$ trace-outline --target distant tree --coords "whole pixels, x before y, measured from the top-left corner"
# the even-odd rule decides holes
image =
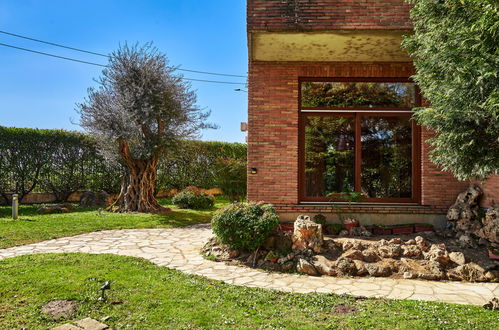
[[[125,168],[120,195],[111,209],[120,212],[156,212],[163,209],[154,197],[154,188],[157,175],[157,168],[161,155],[169,148],[177,144],[180,139],[196,137],[200,129],[214,127],[206,122],[209,112],[202,111],[196,104],[196,95],[180,75],[174,73],[175,69],[168,65],[167,57],[150,44],[142,46],[123,46],[111,54],[108,66],[103,71],[98,81],[99,88],[89,88],[87,100],[77,106],[81,116],[80,125],[91,134],[99,138],[102,145],[102,151],[111,158],[117,155],[117,159]]]
[[[414,23],[414,35],[406,37],[404,44],[413,57],[417,72],[414,78],[420,87],[424,97],[431,103],[430,107],[419,109],[415,115],[418,122],[438,133],[430,142],[434,148],[431,152],[431,160],[445,170],[449,170],[460,180],[477,178],[482,179],[499,172],[499,2],[495,0],[411,0],[415,5],[411,12]]]

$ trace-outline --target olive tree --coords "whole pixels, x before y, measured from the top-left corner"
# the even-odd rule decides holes
[[[459,180],[482,179],[499,172],[499,4],[498,0],[412,0],[414,7],[411,12],[414,23],[414,34],[407,37],[404,43],[413,57],[417,73],[414,78],[420,87],[423,95],[432,105],[418,110],[415,115],[417,121],[435,132],[436,136],[428,141],[433,147],[431,154],[432,161],[444,169],[452,172]]]
[[[89,88],[87,97],[84,102],[78,105],[78,110],[81,116],[80,124],[86,131],[95,136],[101,141],[102,151],[110,158],[116,155],[125,170],[119,197],[111,209],[120,212],[156,212],[163,209],[154,197],[154,188],[157,175],[157,167],[161,156],[167,149],[176,145],[180,139],[197,137],[200,129],[214,127],[205,121],[210,114],[196,105],[196,95],[189,85],[168,63],[167,57],[150,43],[143,46],[122,46],[110,55],[109,63],[98,80],[98,88]]]

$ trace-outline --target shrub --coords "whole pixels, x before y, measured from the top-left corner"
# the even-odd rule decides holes
[[[212,218],[212,227],[215,234],[222,244],[224,244],[234,249],[239,249],[254,250],[263,244],[266,238],[277,228],[279,221],[278,215],[272,205],[259,203],[233,203],[220,211]]]
[[[326,223],[326,217],[322,214],[318,214],[313,217],[313,221],[318,224],[321,224],[323,227]]]
[[[180,208],[189,209],[208,209],[214,206],[215,199],[213,196],[206,193],[195,187],[191,186],[186,188],[179,193],[174,196],[172,200],[173,204],[174,204]]]

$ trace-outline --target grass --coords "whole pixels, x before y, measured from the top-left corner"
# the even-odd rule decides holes
[[[215,210],[227,204],[228,200],[224,198],[218,198],[214,208],[210,210],[191,210],[174,208],[169,199],[160,199],[160,204],[172,208],[172,212],[164,215],[146,214],[125,214],[104,212],[99,212],[98,208],[78,208],[72,213],[41,215],[36,212],[40,205],[21,205],[19,209],[20,220],[11,220],[11,208],[4,206],[0,207],[0,248],[4,248],[32,243],[45,240],[100,230],[115,229],[148,228],[164,228],[179,227],[209,222]]]
[[[137,329],[166,329],[283,328],[306,329],[319,328],[354,329],[496,329],[499,319],[497,312],[477,307],[439,303],[374,299],[360,299],[330,294],[293,294],[261,289],[239,287],[186,274],[155,265],[142,259],[109,255],[71,254],[45,254],[19,257],[0,261],[0,329],[22,328],[44,329],[86,317],[98,319],[109,317],[106,323],[116,329],[128,328]],[[71,299],[79,301],[81,305],[77,313],[68,319],[56,319],[42,314],[40,310],[44,303],[55,299]],[[107,302],[97,302],[99,288],[101,284],[98,280],[112,280]],[[334,307],[339,305],[352,306],[356,311],[349,314],[336,313]]]

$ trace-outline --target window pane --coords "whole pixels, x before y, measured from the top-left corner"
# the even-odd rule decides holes
[[[315,196],[324,197],[331,193],[338,193],[344,191],[354,191],[354,162],[355,158],[354,151],[354,117],[338,116],[307,116],[305,126],[305,188],[306,196]]]
[[[301,97],[302,107],[330,107],[337,108],[374,107],[401,108],[411,108],[416,106],[415,97],[415,83],[389,82],[302,82],[302,92]]]
[[[362,143],[362,161],[361,180],[362,192],[370,198],[412,198],[412,127],[409,116],[389,117],[364,116],[361,121],[362,133],[361,141]]]

